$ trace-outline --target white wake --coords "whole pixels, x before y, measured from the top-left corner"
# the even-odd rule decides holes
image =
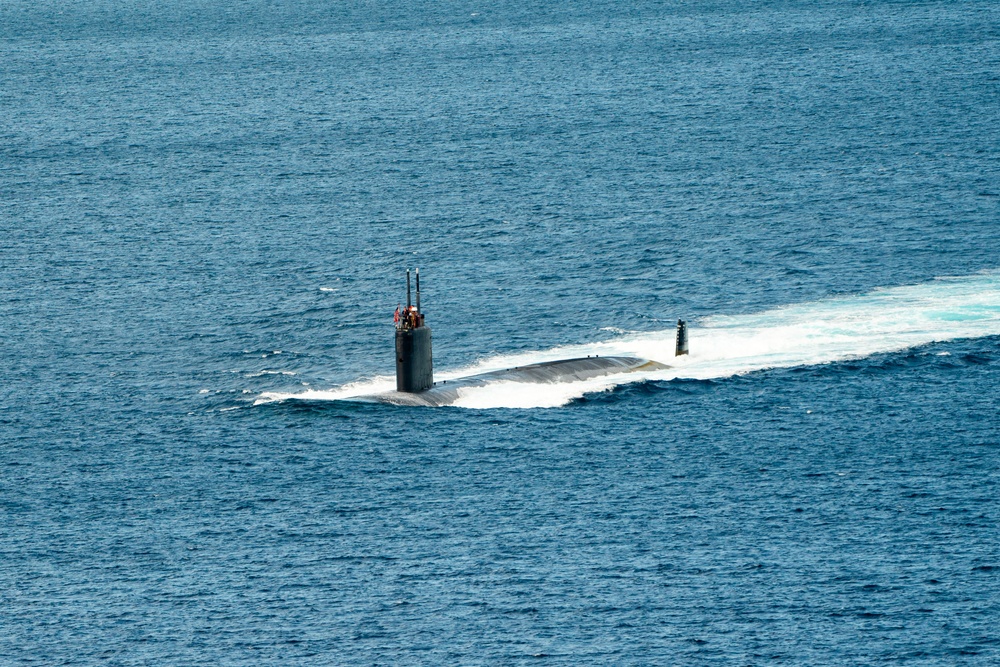
[[[894,351],[937,341],[1000,335],[1000,272],[992,271],[968,277],[940,278],[927,284],[879,289],[865,295],[838,297],[746,315],[709,317],[689,326],[690,354],[685,357],[673,357],[675,330],[627,334],[609,341],[489,358],[469,367],[435,375],[442,380],[545,361],[591,355],[644,357],[672,366],[656,372],[613,375],[580,382],[552,384],[519,383],[506,381],[463,389],[455,406],[470,408],[537,408],[561,406],[586,394],[607,390],[623,383],[679,378],[708,379],[726,377],[768,368],[814,365]],[[395,389],[393,377],[380,377],[325,391],[312,390],[298,393],[263,393],[255,404],[286,400],[345,400]]]

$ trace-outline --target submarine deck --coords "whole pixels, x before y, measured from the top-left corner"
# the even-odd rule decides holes
[[[441,406],[453,404],[460,396],[460,389],[483,386],[493,382],[506,381],[539,384],[549,384],[579,381],[614,374],[661,370],[669,367],[658,362],[640,358],[613,357],[587,357],[537,363],[508,369],[493,371],[456,379],[436,382],[428,389],[414,393],[392,391],[364,398],[401,405],[424,406]]]

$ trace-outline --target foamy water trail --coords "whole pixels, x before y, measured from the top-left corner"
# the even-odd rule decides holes
[[[437,374],[436,379],[446,379],[539,362],[590,355],[642,357],[673,366],[662,371],[607,376],[586,381],[555,384],[535,384],[504,381],[462,390],[456,406],[470,408],[536,408],[560,406],[582,396],[629,382],[682,378],[705,379],[726,377],[768,368],[813,365],[895,351],[937,341],[1000,335],[1000,272],[990,272],[968,277],[941,278],[927,284],[879,289],[865,295],[839,297],[784,307],[755,314],[709,317],[689,327],[691,355],[678,358],[673,357],[674,330],[630,334],[608,341],[486,359],[470,367]],[[261,394],[256,403],[286,400],[345,400],[395,389],[392,377],[379,377],[327,391]]]

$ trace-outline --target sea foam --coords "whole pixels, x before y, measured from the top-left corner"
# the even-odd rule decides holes
[[[1000,272],[993,271],[966,277],[945,277],[923,284],[879,289],[863,295],[842,296],[750,314],[709,317],[689,326],[691,354],[683,357],[673,357],[674,329],[625,335],[611,340],[487,358],[471,366],[437,374],[438,379],[445,380],[473,374],[560,359],[598,355],[642,357],[670,365],[668,369],[643,373],[616,374],[573,383],[537,384],[504,381],[462,389],[454,406],[469,408],[545,408],[562,406],[589,393],[606,391],[624,383],[681,378],[710,379],[727,377],[772,368],[814,365],[896,351],[933,342],[1000,335]],[[394,379],[383,376],[324,391],[261,394],[256,403],[290,400],[349,400],[395,389]]]

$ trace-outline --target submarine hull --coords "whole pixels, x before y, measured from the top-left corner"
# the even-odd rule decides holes
[[[646,359],[630,357],[586,357],[539,363],[508,369],[493,371],[457,379],[437,382],[425,390],[414,392],[397,391],[363,397],[359,400],[371,400],[401,405],[424,406],[447,406],[458,400],[462,389],[484,386],[491,383],[504,381],[537,384],[550,384],[580,381],[610,375],[635,372],[647,372],[669,368],[664,364]]]

